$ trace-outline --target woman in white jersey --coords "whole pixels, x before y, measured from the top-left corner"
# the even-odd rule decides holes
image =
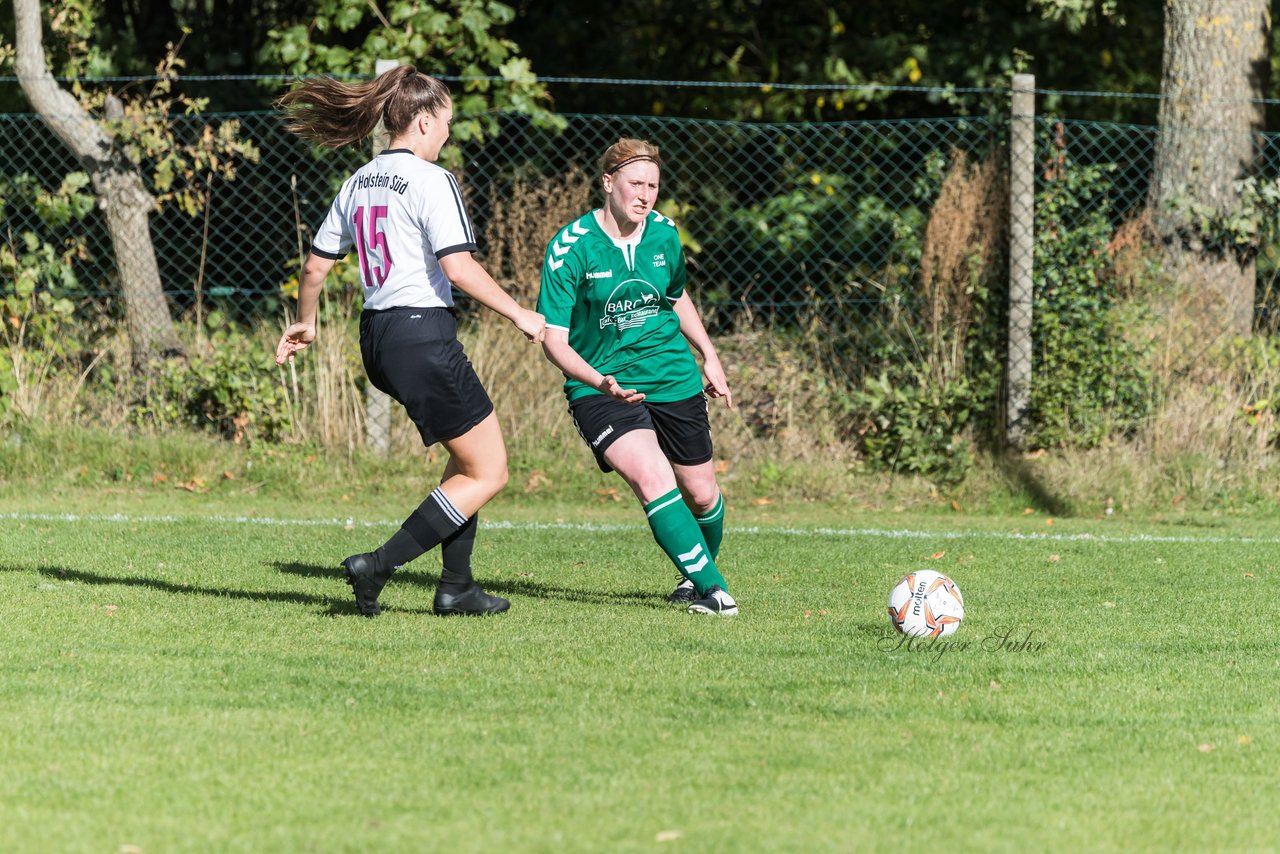
[[[686,605],[691,613],[734,616],[738,608],[716,563],[723,532],[724,503],[715,476],[706,396],[723,397],[731,408],[733,399],[717,354],[685,288],[687,273],[675,223],[653,210],[660,182],[659,149],[648,142],[624,138],[608,148],[598,164],[605,204],[563,227],[547,246],[537,309],[546,316],[545,354],[566,376],[564,388],[576,427],[593,452],[602,471],[617,470],[643,505],[653,536],[683,577],[669,600]],[[702,374],[689,347],[702,357]]]
[[[390,137],[388,147],[344,182],[316,236],[302,270],[297,321],[284,330],[274,357],[281,364],[315,340],[318,297],[333,263],[355,249],[365,300],[360,320],[361,357],[371,383],[401,403],[419,430],[425,446],[441,441],[450,454],[440,485],[378,550],[349,557],[342,563],[360,612],[371,617],[381,612],[378,597],[391,575],[401,566],[441,544],[443,570],[432,608],[439,615],[505,612],[510,602],[482,591],[473,580],[470,563],[479,509],[501,490],[509,478],[503,436],[490,401],[458,341],[450,283],[509,320],[533,343],[543,340],[543,316],[518,305],[472,257],[477,244],[453,174],[434,163],[448,137],[452,111],[450,94],[440,81],[402,65],[365,84],[347,84],[328,78],[310,79],[279,99],[290,130],[327,148],[363,143],[381,121]]]

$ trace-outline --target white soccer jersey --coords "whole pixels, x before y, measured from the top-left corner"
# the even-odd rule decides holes
[[[405,148],[381,152],[343,184],[313,242],[312,253],[336,261],[356,247],[367,310],[394,307],[452,307],[451,284],[439,266],[438,259],[455,252],[476,250],[475,238],[457,182],[448,170],[421,159]]]

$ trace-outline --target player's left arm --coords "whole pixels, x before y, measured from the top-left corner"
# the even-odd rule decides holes
[[[671,303],[680,323],[680,331],[695,351],[701,356],[703,372],[708,381],[704,389],[708,396],[715,398],[724,398],[729,408],[733,408],[733,397],[717,352],[708,334],[697,310],[686,291]]]

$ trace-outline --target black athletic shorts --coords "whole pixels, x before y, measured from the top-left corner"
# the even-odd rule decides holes
[[[670,462],[685,466],[699,465],[712,459],[713,453],[706,396],[701,393],[680,401],[662,403],[647,401],[635,404],[628,404],[603,394],[593,394],[570,401],[569,408],[577,430],[594,454],[601,472],[613,471],[604,459],[605,450],[618,438],[633,430],[646,429],[655,431],[659,445]]]
[[[362,311],[360,319],[360,342],[363,364],[371,383],[400,403],[419,430],[424,446],[459,437],[486,418],[493,410],[493,405],[457,338],[457,325],[453,310],[446,308],[397,308]]]

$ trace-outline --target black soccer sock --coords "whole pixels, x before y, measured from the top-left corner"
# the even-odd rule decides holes
[[[471,565],[471,557],[474,545],[478,523],[478,514],[471,516],[465,524],[442,542],[442,573],[439,587],[441,591],[451,594],[461,593],[474,583]]]
[[[386,567],[388,576],[397,568],[415,559],[439,544],[462,527],[468,521],[453,505],[441,489],[437,487],[405,521],[399,530],[381,547],[374,553],[381,567]]]
[[[391,538],[373,553],[375,564],[374,574],[377,579],[384,582],[402,565],[413,559],[422,553],[417,541],[402,527],[393,534]]]

